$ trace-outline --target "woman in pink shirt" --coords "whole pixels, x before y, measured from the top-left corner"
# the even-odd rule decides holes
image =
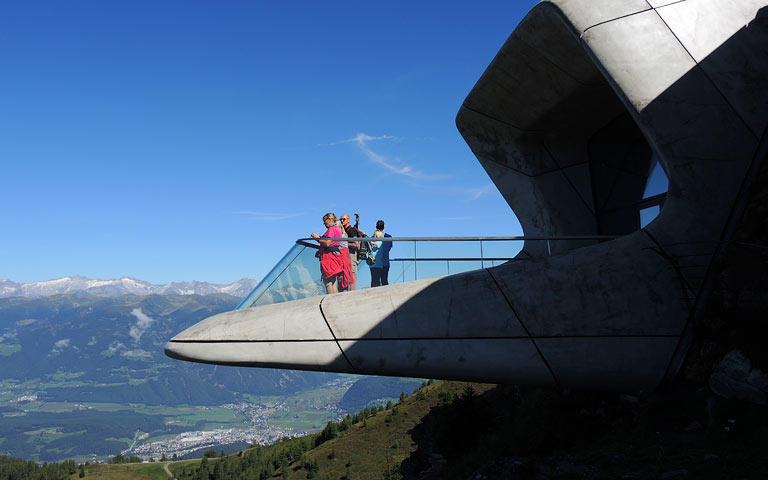
[[[321,273],[326,290],[328,294],[338,293],[337,281],[343,284],[344,276],[344,265],[342,252],[339,247],[340,241],[327,240],[323,238],[341,238],[342,234],[340,229],[336,224],[336,217],[334,213],[330,212],[323,216],[323,222],[327,230],[322,236],[316,233],[312,233],[310,237],[318,239],[320,245],[320,249],[316,255],[320,260],[320,265]]]

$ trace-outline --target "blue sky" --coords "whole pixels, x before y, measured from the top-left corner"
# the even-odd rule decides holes
[[[189,280],[229,283],[245,276],[260,279],[299,237],[322,231],[321,216],[328,211],[362,214],[362,227],[371,233],[376,219],[384,219],[393,236],[521,235],[518,222],[460,136],[454,122],[459,106],[497,51],[535,1],[450,2],[82,1],[0,2],[0,166],[0,200],[3,209],[0,242],[0,277],[26,283],[78,274],[103,279],[126,275],[156,283]]]

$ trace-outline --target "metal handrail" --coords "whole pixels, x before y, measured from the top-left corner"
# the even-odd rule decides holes
[[[317,240],[330,240],[336,242],[354,242],[358,241],[369,242],[413,242],[412,253],[406,251],[411,248],[405,248],[407,257],[389,258],[390,262],[396,262],[402,264],[402,281],[406,281],[406,269],[410,278],[412,272],[414,281],[420,278],[418,270],[424,261],[432,265],[442,262],[446,262],[446,270],[449,275],[454,268],[465,272],[467,262],[478,262],[477,266],[484,269],[489,264],[531,258],[530,253],[523,250],[508,254],[516,256],[505,257],[506,252],[490,252],[487,244],[484,250],[484,242],[515,241],[546,241],[546,251],[551,255],[550,243],[554,241],[583,240],[601,241],[614,240],[618,236],[514,236],[462,237],[341,237],[303,238],[296,240],[296,244],[280,261],[241,303],[237,308],[241,309],[254,304],[282,278],[285,282],[285,298],[304,298],[306,292],[300,291],[292,292],[291,288],[294,283],[302,288],[307,285],[320,283],[319,292],[322,288],[321,282],[310,275],[308,282],[303,275],[307,273],[305,268],[294,278],[290,275],[283,277],[284,273],[289,270],[300,255],[314,255],[314,252],[306,250],[305,246],[317,251],[320,247]],[[469,256],[455,257],[446,257],[446,252],[440,252],[443,248],[433,249],[427,253],[435,256],[420,257],[417,253],[419,242],[473,242],[479,246],[479,257],[473,252],[460,252]],[[434,273],[434,269],[431,267],[427,270]],[[515,247],[524,247],[519,244]],[[295,251],[295,255],[290,254]]]
[[[513,260],[515,257],[432,257],[418,258],[420,257],[410,258],[400,257],[398,258],[390,258],[390,262],[401,261],[403,262],[428,261],[432,262],[437,261],[504,261]]]
[[[593,236],[499,236],[477,237],[326,237],[316,238],[310,237],[297,239],[295,243],[314,248],[318,248],[318,245],[307,242],[320,240],[343,241],[367,241],[376,242],[381,241],[388,242],[409,241],[407,242],[446,241],[527,241],[527,240],[534,241],[591,240],[612,240],[620,237],[619,236],[603,235],[597,235]]]

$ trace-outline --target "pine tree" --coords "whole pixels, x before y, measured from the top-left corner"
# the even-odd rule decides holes
[[[223,471],[222,462],[221,460],[217,462],[216,463],[213,470],[213,477],[212,475],[213,480],[224,480],[225,476]]]
[[[208,457],[204,456],[201,460],[200,465],[198,472],[198,480],[209,480],[209,474]]]

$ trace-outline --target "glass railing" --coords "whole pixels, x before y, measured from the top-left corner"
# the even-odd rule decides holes
[[[591,237],[561,237],[543,238],[521,237],[395,237],[354,239],[362,241],[393,242],[390,252],[389,284],[394,284],[464,272],[496,266],[509,261],[516,261],[545,256],[609,240],[616,237],[595,236]],[[323,295],[326,293],[320,272],[319,260],[316,255],[320,249],[315,239],[304,238],[299,240],[243,301],[236,309],[241,309]],[[360,261],[356,283],[356,290],[371,288],[371,271],[365,261]],[[346,238],[330,240],[351,240]]]

